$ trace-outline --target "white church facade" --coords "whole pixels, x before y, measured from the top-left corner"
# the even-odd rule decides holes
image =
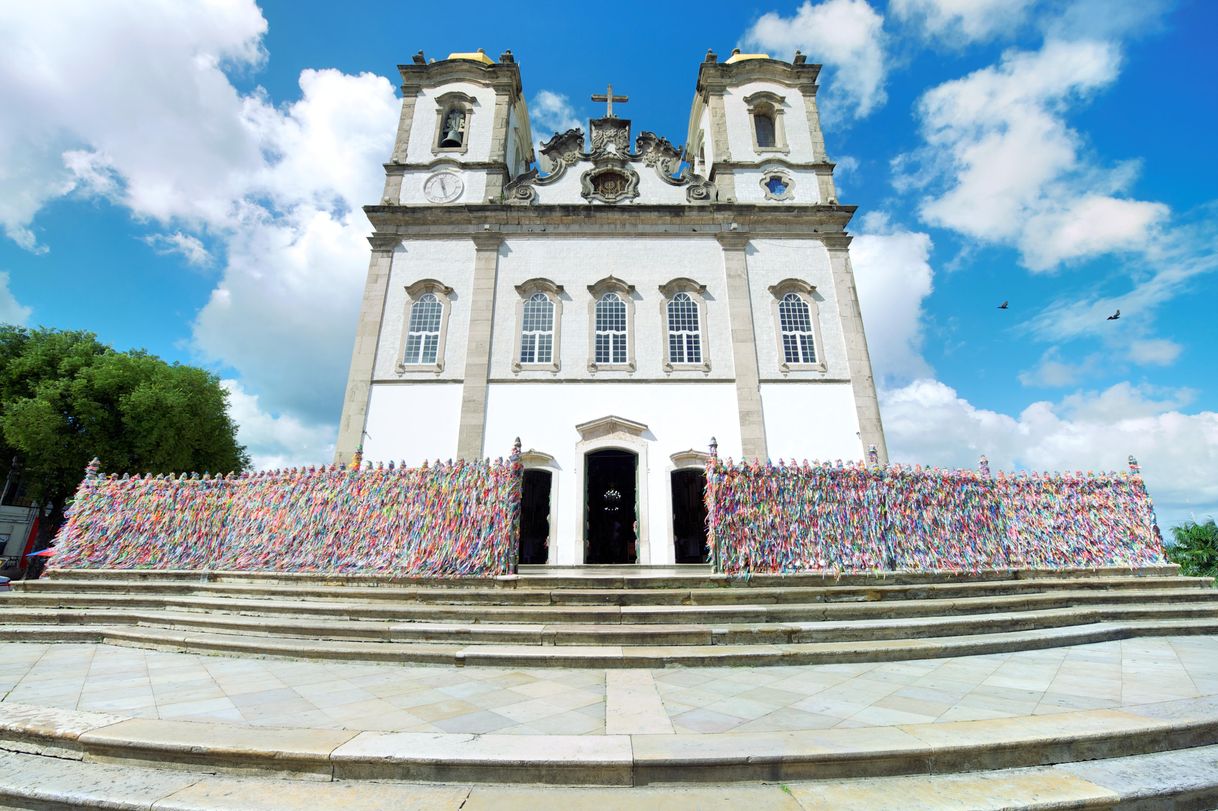
[[[518,67],[509,51],[494,61],[480,51],[402,65],[402,112],[381,203],[365,209],[376,230],[338,438],[337,460],[346,463],[362,444],[365,459],[404,462],[506,455],[515,437],[522,437],[526,470],[521,549],[522,563],[685,563],[703,560],[702,464],[712,435],[723,457],[861,460],[871,444],[885,460],[886,448],[848,250],[852,207],[839,205],[816,109],[818,65],[738,53],[720,63],[710,52],[700,67],[684,151],[650,132],[633,133],[610,87],[605,116],[545,141],[536,157]]]

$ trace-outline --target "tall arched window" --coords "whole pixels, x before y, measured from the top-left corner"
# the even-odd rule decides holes
[[[669,356],[669,363],[674,364],[701,363],[702,359],[700,323],[698,306],[688,293],[682,292],[672,297],[667,304],[667,313]]]
[[[812,317],[809,306],[797,292],[789,292],[784,295],[778,305],[781,336],[785,364],[817,364]]]
[[[433,153],[465,153],[468,149],[470,126],[476,104],[475,98],[462,92],[452,91],[436,97],[436,130],[433,145]]]
[[[434,293],[425,293],[412,304],[411,309],[403,361],[404,365],[436,364],[440,340],[443,306]]]
[[[522,364],[549,363],[553,362],[554,338],[554,304],[545,293],[539,292],[534,294],[523,303],[520,355],[518,360]]]
[[[595,346],[594,361],[598,364],[624,364],[628,362],[627,343],[627,311],[626,304],[617,293],[611,292],[604,294],[597,302],[595,310]]]
[[[765,148],[773,148],[776,144],[775,122],[772,114],[769,111],[763,112],[758,111],[754,116],[754,123],[756,131],[756,143],[758,147]]]

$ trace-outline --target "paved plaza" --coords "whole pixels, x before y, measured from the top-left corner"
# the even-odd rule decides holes
[[[134,717],[292,727],[479,734],[572,735],[765,732],[963,721],[1125,707],[1218,695],[1218,636],[1140,638],[1054,649],[916,661],[751,668],[675,668],[651,670],[542,670],[381,664],[352,664],[209,656],[88,644],[0,643],[0,688],[5,702]]]

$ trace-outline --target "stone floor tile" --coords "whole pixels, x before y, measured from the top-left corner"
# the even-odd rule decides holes
[[[480,710],[466,714],[432,721],[434,726],[447,733],[460,733],[483,734],[494,732],[517,723],[513,720],[489,710]]]
[[[678,732],[711,733],[725,732],[736,729],[744,722],[742,718],[711,711],[703,708],[699,708],[672,718],[674,729]]]

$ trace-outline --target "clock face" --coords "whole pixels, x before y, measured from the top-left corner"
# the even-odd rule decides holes
[[[439,172],[426,179],[423,189],[425,197],[430,201],[436,203],[446,203],[454,201],[462,195],[464,188],[463,182],[458,174],[448,172]]]

